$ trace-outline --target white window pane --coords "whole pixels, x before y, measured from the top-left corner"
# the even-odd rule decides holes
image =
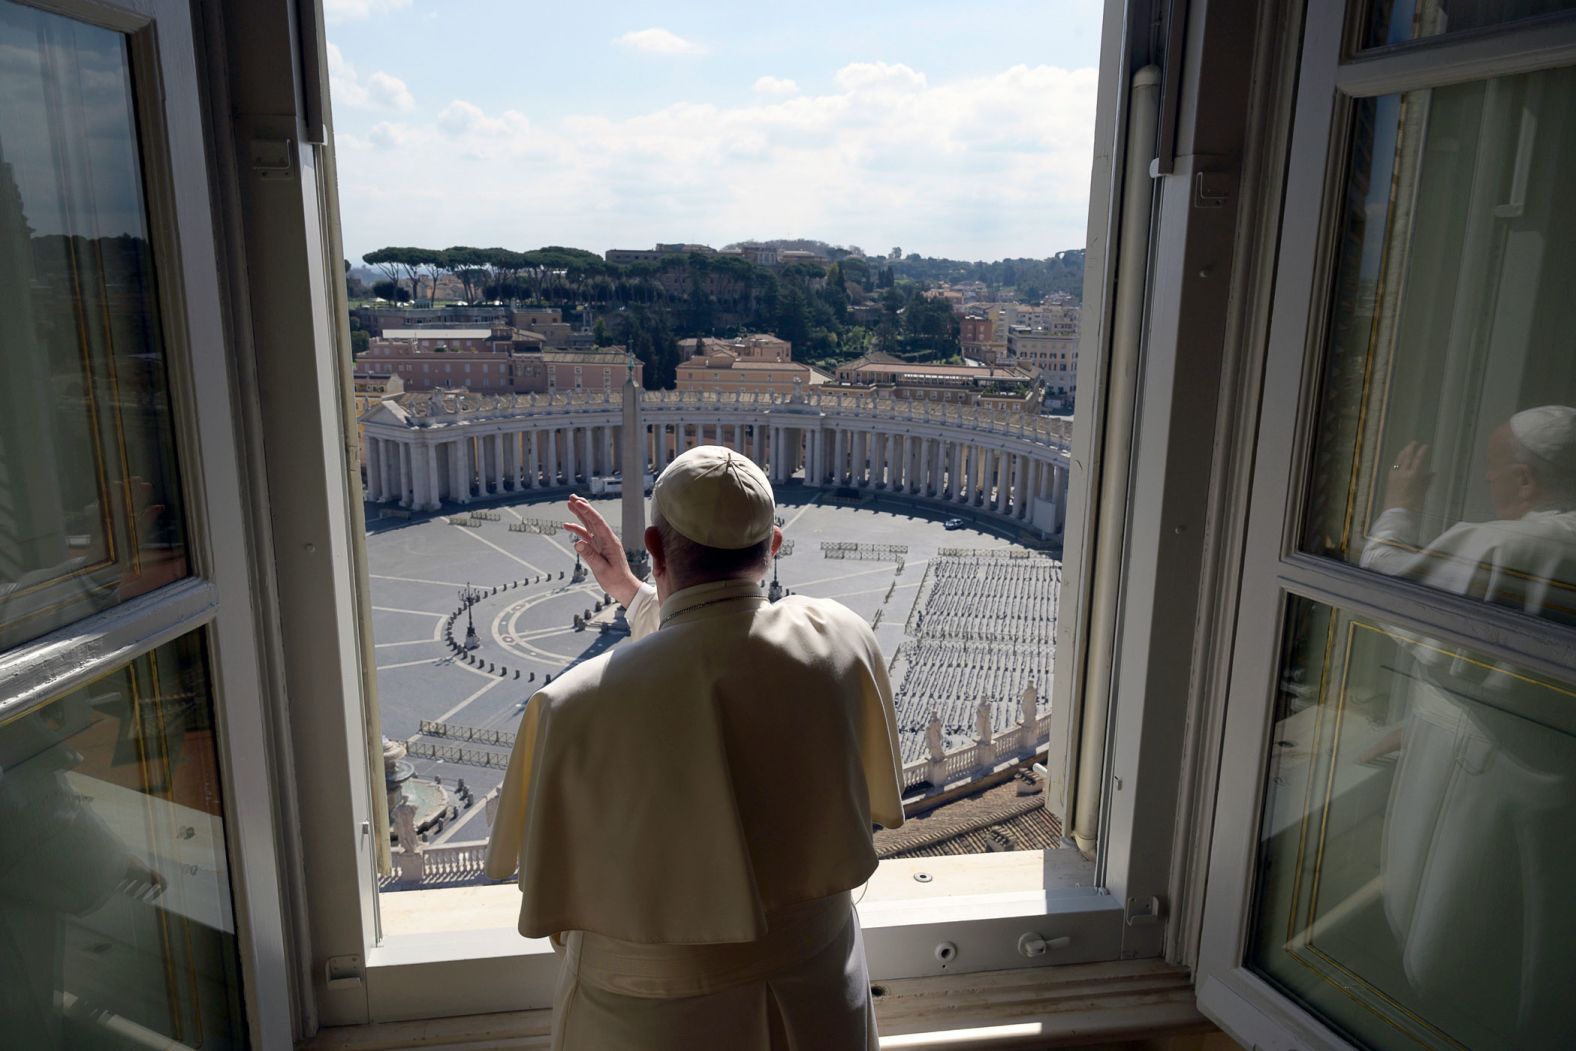
[[[1323,395],[1303,545],[1306,550],[1574,625],[1576,621],[1576,365],[1571,334],[1576,326],[1576,211],[1568,205],[1568,173],[1576,163],[1576,69],[1567,68],[1360,101],[1357,105]]]
[[[125,43],[119,34],[5,2],[0,5],[0,222],[0,345],[4,348],[5,382],[0,384],[0,648],[8,647],[187,574],[186,532],[176,468],[163,345]]]
[[[1576,950],[1568,935],[1576,921],[1570,888],[1576,876],[1576,857],[1568,841],[1576,806],[1576,688],[1522,671],[1485,654],[1303,600],[1293,600],[1275,715],[1249,964],[1364,1046],[1559,1047],[1576,1028],[1576,1000],[1568,994]]]
[[[125,668],[0,727],[0,937],[0,1044],[17,1048],[186,1046],[218,1049],[246,1047],[246,1039],[209,676],[202,638],[194,633],[160,647]]]
[[[1492,27],[1525,18],[1571,10],[1576,4],[1573,0],[1370,0],[1362,38],[1366,47],[1379,47],[1445,34]]]

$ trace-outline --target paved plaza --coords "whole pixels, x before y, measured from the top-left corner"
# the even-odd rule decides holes
[[[567,515],[562,494],[410,519],[377,518],[380,508],[369,504],[368,552],[382,733],[411,745],[417,777],[437,777],[453,791],[461,778],[477,800],[501,781],[510,738],[529,696],[546,680],[626,639],[615,605],[598,610],[604,596],[591,577],[573,584],[574,553],[568,535],[519,531]],[[942,512],[873,500],[840,503],[796,486],[779,493],[779,513],[792,553],[778,561],[781,584],[792,593],[838,600],[872,623],[893,672],[905,761],[924,755],[926,723],[939,711],[948,750],[970,743],[979,700],[988,700],[997,730],[1006,730],[1019,717],[1018,696],[1030,681],[1041,691],[1040,711],[1047,709],[1059,564],[985,531],[944,529]],[[463,643],[467,624],[459,594],[468,584],[483,594],[470,610],[481,645],[464,660],[447,644],[446,631]],[[436,842],[485,838],[483,808],[476,805],[432,838]],[[593,504],[617,527],[618,500],[593,498]],[[574,618],[591,614],[587,628],[575,631]],[[443,724],[438,733],[422,732],[422,722]]]

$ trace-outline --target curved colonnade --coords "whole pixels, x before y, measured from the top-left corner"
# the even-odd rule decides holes
[[[655,474],[683,450],[702,444],[721,444],[749,455],[779,484],[799,479],[810,487],[849,487],[965,507],[1049,536],[1060,533],[1064,521],[1070,427],[1067,421],[973,407],[901,400],[862,391],[788,395],[639,392],[635,418],[643,432],[644,470]],[[624,399],[608,391],[549,395],[480,395],[467,392],[418,392],[384,400],[363,417],[367,496],[419,511],[501,494],[572,485],[623,472]]]

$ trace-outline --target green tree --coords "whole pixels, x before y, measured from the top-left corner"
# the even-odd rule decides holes
[[[776,321],[776,334],[793,345],[795,360],[801,359],[809,350],[810,325],[809,306],[805,292],[798,283],[790,282],[781,288],[778,298]]]
[[[392,302],[408,302],[411,298],[410,292],[392,280],[384,280],[373,283],[372,292],[376,296]]]
[[[463,297],[469,303],[477,303],[482,297],[484,288],[492,278],[491,264],[488,250],[465,246],[451,246],[438,253],[436,265],[440,271],[452,274],[461,284]]]

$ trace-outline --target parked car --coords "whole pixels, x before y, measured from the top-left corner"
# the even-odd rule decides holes
[[[965,522],[962,518],[953,517],[944,521],[944,528],[948,530],[957,530],[965,527]]]

